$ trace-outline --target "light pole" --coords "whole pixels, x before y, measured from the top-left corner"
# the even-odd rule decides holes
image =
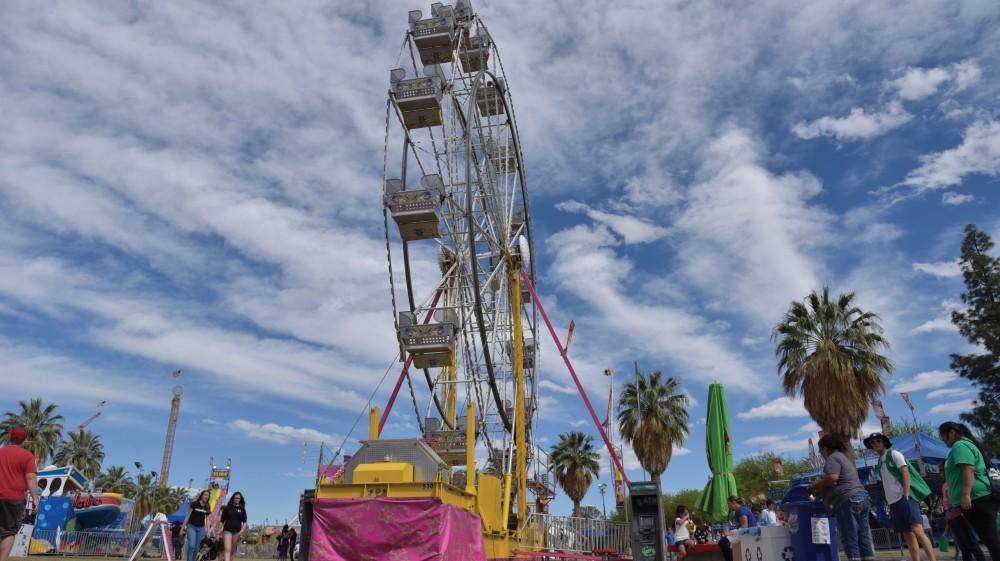
[[[602,497],[602,511],[605,521],[607,518],[605,502],[605,494],[607,487],[606,483],[601,482],[598,486],[600,493]]]

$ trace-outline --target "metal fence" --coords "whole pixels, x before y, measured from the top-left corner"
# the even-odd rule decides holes
[[[79,556],[127,557],[143,537],[143,532],[131,533],[110,531],[102,532],[67,532],[54,530],[35,530],[32,535],[29,553],[33,555],[44,554],[55,554]],[[162,540],[157,536],[150,541],[145,550],[147,555],[157,557],[162,555]]]
[[[543,550],[571,553],[590,553],[596,550],[613,551],[626,554],[630,551],[630,524],[574,517],[557,516],[546,514],[534,514],[529,521],[529,527],[534,532],[526,538],[525,547],[534,547],[540,542]]]

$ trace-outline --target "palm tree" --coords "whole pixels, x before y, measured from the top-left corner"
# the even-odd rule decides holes
[[[593,448],[593,437],[574,431],[560,435],[560,441],[551,447],[550,460],[556,480],[574,503],[573,516],[579,516],[581,502],[593,480],[599,473],[599,455]]]
[[[98,476],[95,481],[95,487],[107,492],[116,492],[131,496],[134,492],[134,483],[123,466],[111,466],[103,473]]]
[[[69,438],[61,443],[54,457],[56,463],[63,466],[71,465],[82,472],[90,481],[96,479],[100,473],[101,464],[105,456],[104,449],[99,436],[92,432],[81,429],[69,433]]]
[[[155,513],[157,506],[157,494],[160,487],[156,480],[156,476],[151,473],[140,473],[136,479],[132,497],[135,502],[135,507],[134,514],[137,520],[141,520],[148,515]]]
[[[4,412],[5,418],[0,423],[0,442],[6,443],[8,434],[14,427],[22,426],[27,430],[28,436],[22,446],[34,454],[37,466],[42,467],[46,465],[46,460],[53,455],[61,438],[64,417],[55,413],[56,404],[44,405],[39,397],[26,402],[21,399],[18,403],[21,412]]]
[[[169,515],[177,511],[186,499],[188,493],[183,488],[171,487],[157,486],[153,493],[153,512],[161,512]]]
[[[673,448],[682,444],[689,431],[689,418],[687,408],[690,402],[689,397],[680,391],[678,381],[671,376],[663,380],[660,370],[645,376],[636,366],[636,381],[626,383],[618,403],[617,419],[622,438],[631,444],[641,465],[649,472],[654,482],[659,482],[660,476],[666,469],[672,457]]]
[[[830,300],[829,287],[823,287],[821,294],[812,291],[803,302],[793,302],[781,321],[774,329],[772,338],[775,342],[779,373],[785,393],[790,397],[803,396],[805,408],[825,433],[838,435],[845,440],[847,450],[853,455],[850,441],[858,432],[867,416],[869,403],[885,392],[884,376],[893,374],[892,362],[880,353],[890,351],[889,341],[884,337],[879,315],[861,310],[855,303],[855,292],[840,294],[835,301]]]

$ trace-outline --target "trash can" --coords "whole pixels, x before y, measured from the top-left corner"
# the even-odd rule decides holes
[[[836,522],[835,518],[828,516],[822,502],[816,501],[786,503],[782,505],[787,526],[790,533],[792,546],[795,556],[795,561],[839,561],[839,545]]]

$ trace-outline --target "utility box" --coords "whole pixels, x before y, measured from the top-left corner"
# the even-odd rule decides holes
[[[664,530],[661,493],[658,485],[650,480],[645,482],[630,482],[629,492],[632,509],[632,552],[634,561],[663,561],[665,557]]]
[[[379,462],[381,463],[365,464],[360,465],[353,471],[353,484],[374,483],[408,483],[414,481],[414,469],[412,464],[397,462]]]

